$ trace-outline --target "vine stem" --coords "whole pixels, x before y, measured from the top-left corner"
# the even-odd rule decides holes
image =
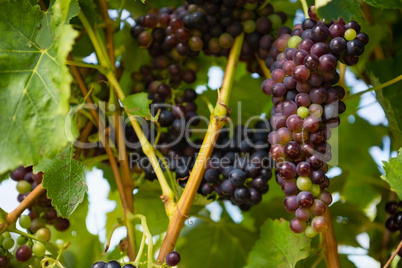
[[[308,12],[308,6],[306,0],[300,0],[300,1],[302,5],[304,14],[306,19],[310,18],[309,17]]]
[[[20,204],[11,212],[7,215],[6,220],[8,225],[11,225],[15,223],[18,217],[22,214],[24,210],[30,206],[34,201],[35,199],[45,192],[45,190],[42,186],[42,184],[39,184]]]
[[[170,187],[165,178],[162,170],[159,164],[153,148],[148,141],[141,128],[134,116],[131,115],[126,107],[123,107],[127,115],[140,142],[142,149],[144,153],[148,158],[154,170],[160,184],[162,191],[162,195],[161,197],[165,204],[165,209],[169,219],[175,205],[173,199],[174,194]],[[122,101],[125,99],[125,95],[113,72],[113,68],[110,63],[109,59],[105,53],[105,50],[84,14],[81,11],[78,16],[87,32],[95,49],[98,58],[101,66],[105,67],[105,71],[103,73],[111,84],[118,98]]]
[[[330,213],[329,207],[328,206],[323,216],[328,219],[328,229],[324,234],[323,232],[322,236],[324,247],[325,258],[327,266],[327,267],[336,268],[340,268],[340,263],[338,253],[337,241],[336,240]]]
[[[374,91],[382,89],[399,81],[402,80],[402,75],[400,75],[396,77],[395,78],[388,81],[379,85],[372,87],[358,93],[350,95],[349,98],[350,99],[354,98],[359,97],[364,94],[371,91]]]
[[[391,264],[393,260],[401,249],[402,249],[402,242],[401,240],[397,248],[393,253],[386,263],[383,268],[388,268]]]
[[[230,114],[230,110],[228,106],[231,90],[234,80],[240,53],[244,38],[244,34],[242,34],[237,37],[231,50],[226,68],[223,82],[216,105],[212,114],[208,129],[199,153],[183,193],[179,200],[173,216],[169,223],[166,235],[162,244],[158,257],[158,262],[163,263],[167,254],[174,249],[175,245],[185,221],[188,217],[192,203],[201,182],[207,163],[212,152],[220,131],[225,124],[225,120]]]

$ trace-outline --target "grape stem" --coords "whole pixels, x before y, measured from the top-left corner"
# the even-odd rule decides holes
[[[8,225],[10,226],[14,224],[19,216],[21,215],[26,208],[30,207],[37,197],[39,197],[43,192],[44,194],[45,190],[42,186],[42,184],[39,184],[20,204],[11,212],[7,215],[6,220]]]
[[[401,249],[402,249],[402,242],[401,240],[397,248],[393,253],[386,263],[383,268],[388,268],[391,264],[393,260]]]
[[[376,91],[382,89],[399,81],[402,80],[402,75],[400,75],[396,77],[395,78],[388,81],[379,85],[372,87],[358,93],[350,95],[348,98],[348,99],[352,99],[358,97],[359,97],[364,94],[371,91]]]
[[[85,63],[83,62],[75,61],[71,59],[72,60],[66,60],[65,63],[67,65],[81,67],[95,69],[100,71],[103,67],[99,65]]]
[[[306,0],[300,0],[300,1],[302,5],[304,14],[306,19],[310,18],[309,17],[308,12],[308,6]]]
[[[337,241],[336,240],[334,231],[330,212],[329,208],[328,206],[323,216],[328,219],[328,229],[324,234],[323,232],[322,237],[324,248],[324,250],[327,267],[336,268],[340,268],[340,263],[338,253]]]
[[[233,47],[231,49],[222,86],[219,92],[218,99],[211,117],[207,132],[191,173],[188,182],[178,203],[173,216],[169,223],[166,235],[162,244],[158,257],[158,262],[163,263],[167,254],[174,249],[177,240],[185,221],[188,217],[192,203],[199,187],[207,164],[213,150],[220,131],[225,124],[225,120],[230,114],[230,110],[228,107],[229,100],[234,80],[240,53],[244,38],[244,33],[236,37]]]

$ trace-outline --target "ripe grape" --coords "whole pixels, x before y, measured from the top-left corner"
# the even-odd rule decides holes
[[[29,260],[32,255],[32,248],[27,245],[22,245],[16,250],[15,255],[15,257],[17,261],[21,262],[25,262]]]
[[[174,266],[178,264],[179,263],[181,258],[179,253],[175,251],[173,251],[169,252],[166,256],[166,264],[170,266]]]

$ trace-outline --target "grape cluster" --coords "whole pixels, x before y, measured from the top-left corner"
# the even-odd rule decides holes
[[[69,220],[58,216],[57,212],[51,204],[51,200],[47,197],[45,192],[35,200],[29,208],[29,214],[20,216],[18,220],[20,227],[27,230],[28,235],[21,234],[15,240],[9,232],[4,232],[0,237],[0,268],[7,267],[15,267],[19,264],[23,263],[27,265],[32,265],[32,267],[40,267],[40,263],[46,252],[46,246],[43,244],[51,239],[51,231],[45,226],[49,224],[59,231],[64,231],[68,229],[70,224]],[[21,202],[29,195],[29,193],[41,183],[43,178],[43,173],[33,174],[32,167],[26,167],[20,166],[9,175],[12,180],[17,181],[18,201]],[[32,233],[35,237],[35,243],[31,237]]]
[[[42,193],[29,208],[29,217],[31,221],[29,228],[27,227],[31,233],[35,234],[38,230],[42,228],[46,228],[47,224],[53,225],[56,230],[60,231],[64,231],[68,229],[70,225],[69,220],[59,216],[55,208],[51,204],[51,200],[47,196],[47,192]],[[17,185],[16,187],[19,194],[17,198],[20,203],[28,196],[30,192],[38,186],[42,181],[43,177],[43,173],[33,174],[32,170],[32,166],[26,167],[20,166],[10,174],[10,178],[15,181],[17,181]]]
[[[266,142],[270,128],[269,123],[265,121],[258,121],[255,125],[253,129],[238,125],[235,129],[233,136],[229,138],[229,132],[227,128],[222,129],[216,143],[215,148],[207,165],[199,191],[201,194],[206,195],[216,192],[220,199],[226,199],[237,205],[243,210],[248,210],[251,206],[259,203],[262,199],[262,195],[268,191],[268,180],[272,177],[271,168],[271,163],[269,155],[269,146]]]
[[[386,220],[385,225],[388,230],[393,233],[399,231],[400,233],[400,240],[402,240],[402,232],[401,234],[402,226],[402,202],[399,202],[391,201],[386,204],[385,208],[386,212],[390,214],[390,217]],[[402,257],[402,250],[398,251],[398,255]]]
[[[106,263],[102,261],[97,262],[92,265],[91,268],[136,268],[137,267],[131,264],[127,264],[123,265],[123,267],[121,265],[118,261],[112,260]]]
[[[254,72],[258,70],[255,59],[255,55],[264,60],[268,55],[274,39],[273,32],[277,30],[281,31],[281,26],[287,19],[285,12],[275,12],[272,4],[264,4],[260,1],[248,0],[188,0],[181,6],[176,8],[164,7],[157,11],[152,10],[144,16],[138,18],[131,32],[132,36],[137,40],[140,47],[147,48],[150,55],[156,59],[171,57],[177,60],[184,57],[195,58],[202,50],[206,55],[227,57],[234,42],[234,38],[244,32],[246,41],[242,48],[240,59],[248,63],[250,72]]]
[[[328,205],[332,202],[332,196],[325,190],[329,185],[330,181],[325,174],[329,168],[326,162],[330,162],[332,155],[330,146],[327,142],[331,135],[331,128],[337,127],[340,122],[339,115],[345,111],[346,107],[342,100],[345,95],[344,89],[337,85],[339,75],[336,70],[338,59],[349,65],[356,64],[368,41],[367,35],[360,32],[360,26],[354,21],[346,23],[341,19],[329,23],[319,20],[310,8],[310,18],[305,20],[299,25],[295,25],[291,32],[282,35],[275,41],[270,57],[265,61],[271,72],[271,78],[265,80],[262,85],[262,90],[265,94],[272,95],[273,104],[271,122],[272,127],[277,131],[270,132],[268,140],[271,145],[270,155],[276,162],[277,171],[276,180],[283,190],[286,196],[284,203],[286,210],[290,213],[296,213],[290,224],[290,228],[297,233],[305,232],[308,237],[313,237],[318,233],[324,232],[328,227],[327,219],[323,215]]]

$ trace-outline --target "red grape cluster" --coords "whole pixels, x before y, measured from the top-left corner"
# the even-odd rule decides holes
[[[265,80],[262,85],[262,90],[265,94],[272,95],[272,101],[274,105],[272,110],[271,125],[276,131],[271,132],[268,139],[271,146],[270,155],[276,162],[277,172],[276,181],[281,185],[286,197],[284,203],[286,210],[291,213],[295,213],[295,217],[290,223],[291,229],[297,233],[305,232],[308,237],[312,237],[319,233],[324,232],[328,227],[327,219],[323,215],[328,205],[332,202],[332,196],[325,190],[329,185],[329,179],[325,174],[329,168],[326,163],[332,159],[331,148],[327,141],[331,135],[331,128],[337,127],[340,122],[339,115],[345,111],[346,107],[342,100],[345,95],[344,89],[337,85],[339,76],[336,70],[338,58],[348,65],[356,64],[368,41],[367,35],[360,32],[360,26],[354,21],[346,23],[341,19],[329,23],[318,20],[310,8],[310,19],[306,19],[299,25],[295,25],[290,34],[283,34],[275,41],[270,57],[266,61],[267,66],[271,68],[271,78]]]
[[[15,267],[22,263],[26,264],[26,267],[41,267],[40,262],[45,255],[47,250],[44,242],[50,241],[51,233],[46,225],[49,224],[59,231],[64,231],[68,229],[70,225],[69,220],[60,217],[55,209],[51,204],[51,200],[46,196],[45,192],[37,198],[29,208],[29,215],[20,215],[18,222],[20,227],[27,230],[27,235],[21,234],[15,240],[9,232],[4,232],[0,237],[0,268],[11,267]],[[22,202],[30,193],[34,189],[42,182],[43,177],[43,173],[33,174],[32,170],[32,166],[26,167],[20,166],[9,175],[12,180],[17,181],[18,201]],[[33,234],[35,238],[31,238]]]
[[[248,63],[248,69],[252,72],[260,71],[254,55],[264,60],[269,54],[274,38],[272,33],[277,29],[281,34],[281,25],[286,22],[287,15],[283,12],[275,12],[272,4],[265,4],[261,1],[249,0],[188,0],[182,6],[175,8],[165,7],[158,10],[152,10],[144,16],[138,18],[131,32],[133,37],[137,40],[140,46],[148,49],[149,54],[156,59],[164,58],[168,56],[177,60],[186,57],[194,58],[202,51],[207,55],[227,57],[234,42],[234,38],[244,32],[246,41],[243,45],[240,59]]]
[[[47,196],[47,192],[42,193],[29,208],[29,216],[32,222],[28,230],[32,233],[36,233],[40,228],[45,228],[47,224],[53,225],[57,231],[64,231],[68,229],[70,225],[69,220],[59,216],[55,208],[51,204],[51,200]],[[34,189],[42,182],[43,177],[43,173],[33,174],[32,170],[32,166],[26,167],[20,166],[14,171],[10,173],[10,178],[17,182],[17,189],[19,193],[17,198],[20,203],[30,194],[30,192]]]

